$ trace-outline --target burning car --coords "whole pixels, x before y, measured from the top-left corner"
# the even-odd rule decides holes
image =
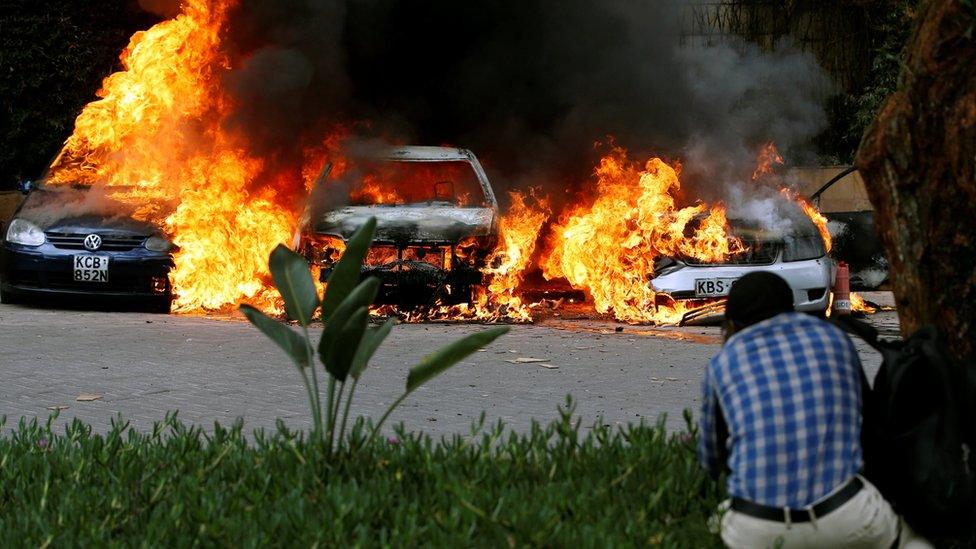
[[[168,274],[173,265],[170,253],[174,246],[152,226],[105,208],[108,199],[85,186],[37,186],[25,184],[23,189],[27,196],[8,225],[3,243],[0,265],[0,301],[10,304],[28,296],[54,296],[65,298],[82,295],[89,296],[137,298],[146,302],[154,311],[169,312],[172,298]]]
[[[815,224],[803,215],[796,215],[786,229],[771,230],[754,221],[729,219],[733,235],[742,242],[742,250],[719,262],[698,261],[686,258],[661,258],[655,268],[655,276],[651,281],[652,290],[660,293],[659,298],[678,300],[708,300],[727,296],[732,285],[738,278],[755,271],[771,271],[783,277],[793,290],[795,307],[799,311],[822,314],[827,310],[833,278],[833,262],[827,256],[827,250],[822,236]]]
[[[321,268],[320,280],[325,281],[345,247],[345,241],[372,216],[378,220],[374,242],[365,259],[362,275],[378,277],[382,283],[377,303],[407,306],[466,303],[472,299],[472,288],[484,284],[482,271],[498,239],[498,205],[487,176],[475,155],[469,150],[444,147],[409,146],[383,150],[358,161],[316,193],[300,232],[297,248],[311,263]]]

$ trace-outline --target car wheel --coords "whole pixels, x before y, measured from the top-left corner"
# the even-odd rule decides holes
[[[153,313],[160,314],[170,314],[172,307],[172,300],[168,297],[160,299],[154,299],[149,303],[148,310]]]
[[[4,290],[0,285],[0,303],[5,304],[15,304],[19,302],[17,298],[13,293],[8,290]]]

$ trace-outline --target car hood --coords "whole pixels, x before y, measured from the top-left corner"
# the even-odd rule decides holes
[[[84,233],[115,234],[121,234],[135,236],[151,236],[157,232],[154,226],[148,223],[137,221],[127,217],[103,218],[92,216],[82,216],[57,220],[44,227],[45,232],[54,232],[75,234]]]
[[[314,228],[317,233],[336,234],[348,238],[371,217],[377,218],[376,241],[404,243],[419,242],[455,242],[469,236],[485,236],[493,233],[495,211],[489,208],[481,208],[442,206],[351,206],[325,213]]]
[[[110,233],[149,236],[159,232],[155,226],[150,223],[133,219],[129,210],[123,205],[113,201],[100,194],[101,190],[96,191],[66,187],[49,190],[45,189],[34,190],[25,200],[15,215],[38,225],[43,231],[73,233]]]

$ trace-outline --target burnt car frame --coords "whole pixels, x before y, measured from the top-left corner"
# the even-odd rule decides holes
[[[45,217],[63,205],[61,193],[88,193],[88,189],[78,186],[47,187],[25,183],[22,188],[26,196],[3,232],[2,252],[0,256],[0,302],[11,303],[47,298],[55,304],[70,304],[83,297],[100,299],[123,298],[128,304],[135,300],[154,312],[169,312],[173,301],[168,272],[173,268],[172,244],[151,225],[123,216],[109,216],[93,213],[73,212],[60,217]]]
[[[297,236],[296,248],[311,264],[320,267],[320,279],[325,282],[345,246],[346,240],[371,217],[377,218],[376,235],[362,268],[362,278],[375,276],[382,282],[376,303],[409,306],[464,303],[471,301],[471,289],[484,283],[482,270],[497,241],[498,225],[498,205],[487,175],[475,155],[467,149],[443,147],[409,146],[386,149],[372,154],[368,162],[394,170],[398,178],[413,171],[426,170],[434,174],[430,188],[384,204],[375,200],[351,200],[350,204],[331,206],[322,204],[314,198]],[[462,179],[466,182],[463,193],[458,188]],[[466,193],[464,200],[457,198]]]

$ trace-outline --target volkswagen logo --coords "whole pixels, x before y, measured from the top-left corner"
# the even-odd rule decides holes
[[[102,240],[100,236],[96,234],[90,234],[84,238],[84,244],[85,248],[91,251],[95,251],[99,249],[102,244]]]

